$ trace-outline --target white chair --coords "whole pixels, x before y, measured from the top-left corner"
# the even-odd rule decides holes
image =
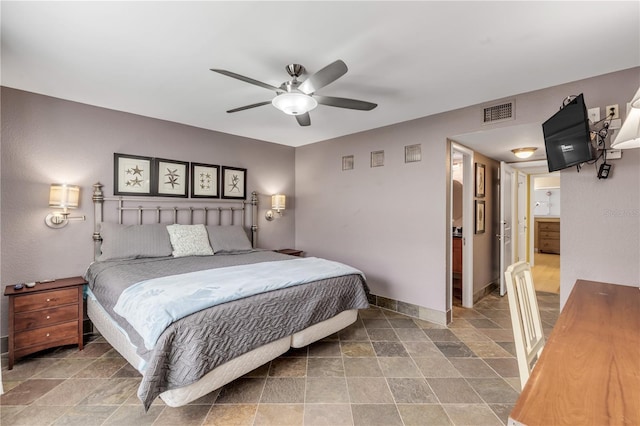
[[[535,364],[541,354],[545,340],[530,267],[528,263],[521,261],[509,266],[505,272],[505,277],[514,336],[521,385],[523,389]]]

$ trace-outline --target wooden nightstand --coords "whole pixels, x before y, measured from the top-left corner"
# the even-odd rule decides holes
[[[83,287],[87,282],[81,277],[70,277],[46,283],[36,283],[35,287],[16,290],[13,285],[6,286],[4,294],[9,297],[9,357],[8,369],[12,370],[15,359],[46,349],[63,345],[78,344],[79,350],[83,350],[83,326],[82,322],[84,306],[83,293]]]
[[[282,254],[286,254],[288,255],[302,257],[302,255],[304,252],[305,251],[294,249],[281,249],[279,250],[274,250],[277,252]]]

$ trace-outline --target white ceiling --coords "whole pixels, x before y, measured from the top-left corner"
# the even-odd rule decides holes
[[[1,2],[1,81],[4,86],[290,146],[298,146],[556,85],[640,65],[640,5],[638,1],[538,2],[268,2]],[[222,68],[277,86],[289,78],[283,67],[290,63],[301,63],[312,73],[339,58],[345,61],[350,71],[317,94],[353,98],[379,103],[378,109],[366,112],[321,106],[311,112],[311,127],[301,127],[290,117],[268,105],[228,115],[228,109],[271,99],[271,91],[214,73],[209,68]],[[506,152],[494,134],[491,139],[498,152]],[[480,150],[491,157],[494,151]]]

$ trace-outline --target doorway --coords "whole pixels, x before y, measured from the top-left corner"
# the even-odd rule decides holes
[[[473,188],[473,152],[467,148],[452,142],[450,154],[451,161],[450,168],[451,172],[450,183],[451,192],[450,197],[451,202],[448,234],[451,242],[451,248],[449,270],[449,292],[450,296],[448,306],[450,310],[454,305],[469,308],[473,307]]]

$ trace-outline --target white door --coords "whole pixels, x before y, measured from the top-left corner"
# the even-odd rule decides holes
[[[528,195],[527,186],[527,176],[518,170],[517,181],[518,182],[517,189],[517,197],[518,201],[517,214],[518,222],[517,238],[518,244],[517,257],[517,261],[526,261],[526,257],[527,247],[526,242],[527,228],[527,193]]]
[[[506,295],[506,286],[504,277],[504,273],[507,267],[513,263],[514,257],[514,229],[513,224],[515,196],[514,198],[515,180],[515,172],[513,168],[509,166],[504,162],[501,162],[500,169],[500,232],[497,236],[500,242],[500,296]]]

